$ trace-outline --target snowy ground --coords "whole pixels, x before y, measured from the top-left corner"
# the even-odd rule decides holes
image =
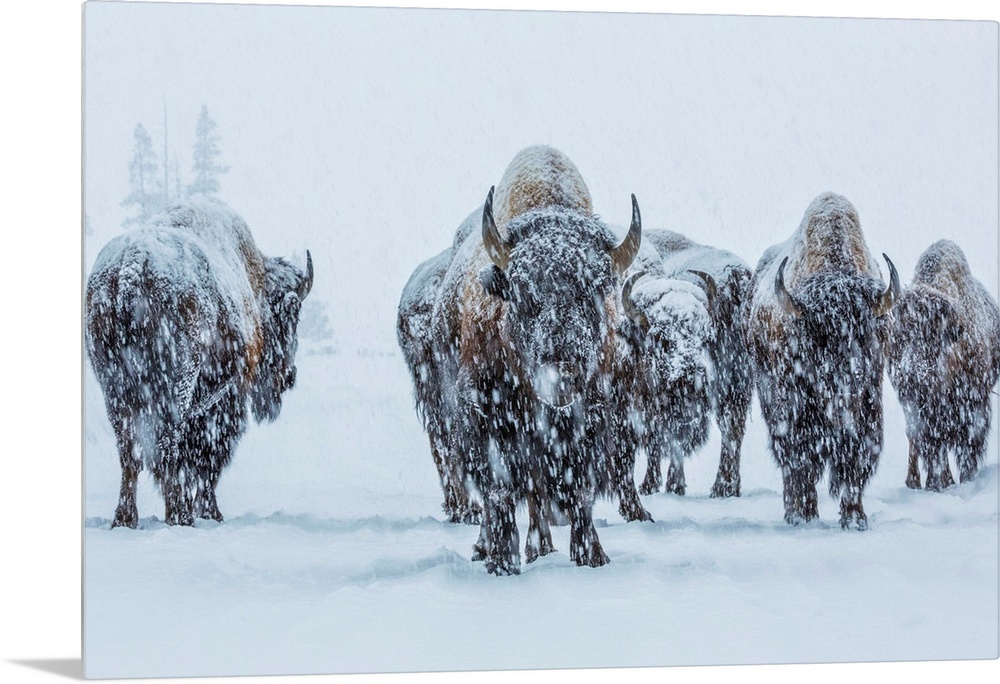
[[[756,411],[744,447],[742,499],[708,499],[717,461],[718,435],[688,465],[688,495],[643,497],[656,522],[624,524],[612,502],[601,502],[596,511],[602,543],[612,562],[600,570],[576,568],[568,559],[568,528],[553,529],[559,553],[523,567],[522,576],[497,579],[468,559],[477,528],[442,522],[439,485],[422,431],[412,409],[411,390],[401,356],[387,350],[382,354],[300,355],[298,381],[277,423],[249,430],[218,490],[226,522],[183,529],[162,525],[162,503],[148,481],[139,492],[142,530],[109,529],[119,486],[117,458],[98,387],[88,368],[84,381],[85,469],[84,657],[88,676],[114,677],[749,663],[996,658],[998,641],[998,473],[996,440],[992,437],[988,465],[978,480],[938,495],[904,488],[906,451],[902,417],[891,391],[886,400],[886,452],[865,499],[871,529],[863,534],[839,529],[836,501],[821,493],[820,522],[792,529],[782,521],[780,479],[767,451],[763,423]]]

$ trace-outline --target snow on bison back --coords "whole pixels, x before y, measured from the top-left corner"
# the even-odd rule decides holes
[[[122,472],[120,496],[112,526],[137,527],[136,484],[139,471],[148,467],[164,498],[166,522],[190,526],[196,516],[221,520],[214,493],[218,479],[246,428],[248,402],[258,422],[278,417],[283,393],[294,386],[298,320],[301,304],[313,283],[312,259],[308,252],[305,273],[283,259],[261,255],[243,219],[220,201],[196,198],[173,205],[138,228],[112,239],[99,253],[85,291],[85,346],[104,396],[108,416],[115,433]]]
[[[1000,309],[983,285],[972,275],[961,247],[949,240],[938,240],[918,258],[912,283],[904,290],[894,311],[895,323],[887,356],[888,374],[903,407],[909,444],[909,463],[906,486],[920,488],[919,460],[923,461],[926,471],[926,489],[935,491],[952,486],[953,482],[948,463],[948,451],[954,449],[961,482],[974,477],[983,462],[990,425],[990,392],[1000,376]]]
[[[749,349],[755,365],[759,400],[769,433],[772,453],[782,472],[785,520],[793,525],[818,517],[816,483],[827,468],[830,496],[840,497],[841,527],[868,528],[862,504],[863,490],[876,468],[883,441],[882,392],[883,351],[892,317],[887,315],[900,294],[896,270],[887,256],[891,283],[887,290],[863,237],[857,211],[845,197],[824,192],[809,204],[801,223],[790,239],[765,251],[753,275],[751,304],[746,311]]]

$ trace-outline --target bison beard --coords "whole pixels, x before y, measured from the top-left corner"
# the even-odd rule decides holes
[[[99,255],[86,289],[86,345],[90,361],[103,391],[108,416],[115,432],[122,474],[121,491],[112,526],[137,527],[136,484],[139,471],[148,467],[164,498],[166,523],[191,525],[195,517],[223,520],[214,495],[218,480],[246,426],[248,401],[258,421],[273,420],[280,411],[282,393],[294,386],[296,331],[301,300],[308,294],[313,278],[311,255],[304,273],[281,258],[265,258],[258,252],[243,219],[217,201],[198,199],[173,206],[144,226],[110,241]]]

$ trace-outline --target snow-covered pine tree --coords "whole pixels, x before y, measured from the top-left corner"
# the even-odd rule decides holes
[[[229,166],[223,167],[218,161],[221,151],[218,144],[221,138],[214,132],[218,125],[209,115],[207,106],[203,104],[196,128],[196,139],[193,151],[195,180],[188,187],[187,191],[188,195],[199,194],[216,194],[219,190],[218,176],[229,171]]]
[[[142,124],[138,123],[134,131],[133,157],[129,165],[129,182],[130,192],[121,203],[123,207],[137,207],[138,214],[124,219],[123,228],[128,228],[136,224],[141,224],[163,207],[163,192],[159,186],[157,174],[158,165],[150,136]]]

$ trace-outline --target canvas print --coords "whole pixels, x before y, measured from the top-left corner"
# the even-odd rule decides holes
[[[998,657],[998,497],[997,384],[999,373],[997,23],[977,22],[90,2],[84,8],[84,256],[82,289],[84,389],[84,669],[89,678],[973,659]]]

